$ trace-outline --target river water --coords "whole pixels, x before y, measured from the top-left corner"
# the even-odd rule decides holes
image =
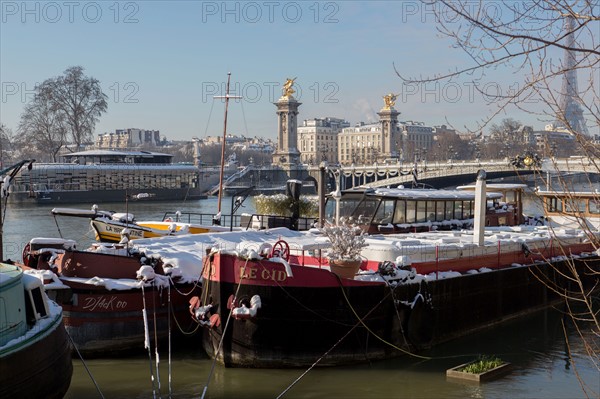
[[[160,358],[159,369],[160,390],[154,389],[151,380],[151,368],[155,374],[156,365],[145,352],[118,358],[85,359],[85,364],[74,354],[74,375],[66,398],[86,398],[101,397],[95,383],[105,398],[199,398],[206,387],[206,398],[275,398],[281,396],[287,398],[529,398],[600,398],[600,373],[588,356],[578,335],[567,320],[567,340],[563,331],[563,318],[560,308],[545,311],[501,326],[452,341],[421,354],[429,359],[405,356],[392,360],[339,368],[316,368],[304,374],[305,370],[292,369],[284,370],[226,369],[213,363],[201,350],[198,337],[174,343],[175,348],[171,354],[171,373],[169,373],[169,352],[166,343],[159,347]],[[32,237],[58,237],[57,225],[50,213],[52,206],[12,205],[6,210],[4,230],[4,258],[20,259],[22,246]],[[495,355],[513,364],[512,372],[497,380],[478,385],[446,380],[445,369],[476,359],[480,355]],[[188,203],[129,202],[126,208],[139,219],[159,219],[165,212],[174,210],[214,213],[217,201],[212,198]],[[77,240],[84,248],[94,239],[87,219],[60,217],[58,225],[63,237]],[[125,204],[103,204],[100,209],[125,211]],[[253,212],[253,206],[250,198],[240,212]],[[225,198],[223,204],[224,214],[230,207],[230,199]],[[87,209],[92,204],[79,204],[72,207]],[[318,339],[319,331],[305,331]],[[600,339],[596,338],[596,345],[600,348]],[[587,338],[592,340],[592,335],[586,332]]]

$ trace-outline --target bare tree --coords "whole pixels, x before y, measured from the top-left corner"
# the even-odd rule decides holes
[[[53,162],[57,161],[57,155],[61,149],[66,143],[66,126],[64,113],[54,107],[51,90],[47,85],[43,84],[35,88],[36,93],[31,102],[26,105],[19,124],[18,130],[21,135],[21,140],[35,146],[37,150],[45,154],[50,154]]]
[[[65,70],[63,75],[46,80],[41,86],[48,90],[50,100],[52,104],[52,109],[62,114],[66,126],[72,142],[78,150],[82,143],[93,138],[93,132],[95,125],[99,118],[107,109],[107,96],[102,92],[99,81],[92,77],[85,76],[83,66],[74,66]]]
[[[420,84],[437,81],[465,78],[488,100],[497,106],[495,111],[485,117],[474,130],[479,130],[497,115],[516,109],[534,114],[547,122],[557,121],[575,134],[585,133],[579,126],[573,126],[562,100],[567,96],[581,107],[593,130],[597,130],[600,125],[600,94],[597,86],[600,73],[600,46],[599,42],[600,20],[598,3],[593,0],[564,0],[520,2],[516,1],[489,2],[484,0],[422,0],[424,7],[430,7],[436,15],[437,29],[444,36],[451,38],[456,47],[464,51],[471,62],[470,66],[425,77],[405,77],[398,74],[405,82]],[[505,89],[500,93],[490,93],[485,79],[490,71],[506,68],[523,78],[518,84]],[[563,85],[564,77],[577,73],[585,78],[586,84],[578,88]],[[542,105],[541,109],[532,107],[533,102]],[[570,56],[562,57],[567,50]]]
[[[600,8],[596,0],[546,0],[520,1],[423,0],[424,6],[431,8],[436,15],[437,28],[442,35],[451,38],[456,47],[463,50],[472,64],[464,68],[420,78],[398,76],[406,82],[419,84],[456,79],[466,79],[497,107],[474,128],[480,130],[499,114],[519,110],[535,115],[541,120],[563,126],[574,138],[578,146],[578,154],[586,156],[590,174],[585,175],[589,180],[591,175],[600,173],[600,166],[597,161],[598,145],[587,134],[587,125],[594,134],[600,126],[600,90],[598,83],[600,76]],[[583,279],[600,276],[599,270],[590,268],[582,272],[572,259],[568,271],[560,271],[575,289],[558,286],[549,281],[547,287],[564,297],[568,313],[579,334],[580,341],[593,363],[600,369],[600,350],[597,345],[600,329],[598,302],[593,290],[584,288]],[[486,73],[505,68],[522,77],[517,87],[498,95],[491,95],[485,91]],[[553,152],[550,161],[554,162],[555,182],[546,186],[571,194],[578,190],[562,175]],[[592,230],[580,212],[579,223],[587,238],[598,251],[600,247],[600,235]],[[578,75],[586,79],[581,88],[576,85]],[[583,393],[598,395],[584,385],[582,380]],[[590,179],[584,186],[595,187]],[[540,173],[540,178],[545,179],[545,173]],[[595,200],[600,203],[600,193]]]
[[[12,141],[13,143],[12,131],[3,124],[0,124],[0,166],[12,163],[13,162],[12,151]]]

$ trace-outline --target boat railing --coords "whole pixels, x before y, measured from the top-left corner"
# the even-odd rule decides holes
[[[244,229],[263,229],[281,227],[291,227],[293,223],[293,218],[288,216],[280,216],[260,214],[253,214],[243,213],[245,214],[223,215],[222,214],[219,225],[226,227],[240,227]],[[165,212],[163,219],[177,222],[202,225],[213,225],[215,215],[213,214],[190,212]],[[298,230],[307,230],[314,226],[316,218],[310,218],[300,217],[298,220]]]

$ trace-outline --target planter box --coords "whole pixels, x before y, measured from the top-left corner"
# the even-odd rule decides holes
[[[447,370],[446,375],[448,378],[474,382],[483,382],[488,381],[501,376],[507,373],[511,370],[511,364],[506,362],[499,366],[482,373],[472,373],[461,371],[460,370],[464,368],[470,364],[475,362],[470,362],[455,367]]]

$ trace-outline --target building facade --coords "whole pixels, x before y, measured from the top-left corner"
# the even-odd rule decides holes
[[[156,130],[149,130],[133,128],[129,128],[127,129],[118,129],[113,133],[106,133],[98,135],[95,145],[97,149],[121,149],[145,147],[155,147],[161,145],[160,131]]]
[[[372,164],[376,162],[380,163],[399,159],[403,142],[402,132],[397,118],[400,113],[394,108],[395,102],[397,96],[393,94],[383,95],[384,103],[384,107],[378,112],[379,122],[367,124],[360,122],[353,127],[344,128],[338,136],[338,159],[340,163],[344,165],[357,164]]]
[[[302,121],[303,125],[298,127],[298,148],[300,152],[300,159],[301,163],[312,165],[325,161],[332,163],[338,163],[338,134],[345,128],[350,126],[349,122],[342,119],[331,117],[317,118]]]
[[[427,151],[432,147],[434,139],[434,128],[430,126],[426,126],[423,122],[407,121],[403,122],[399,122],[399,128],[402,133],[402,148],[403,160],[411,160],[415,153],[422,153]]]

